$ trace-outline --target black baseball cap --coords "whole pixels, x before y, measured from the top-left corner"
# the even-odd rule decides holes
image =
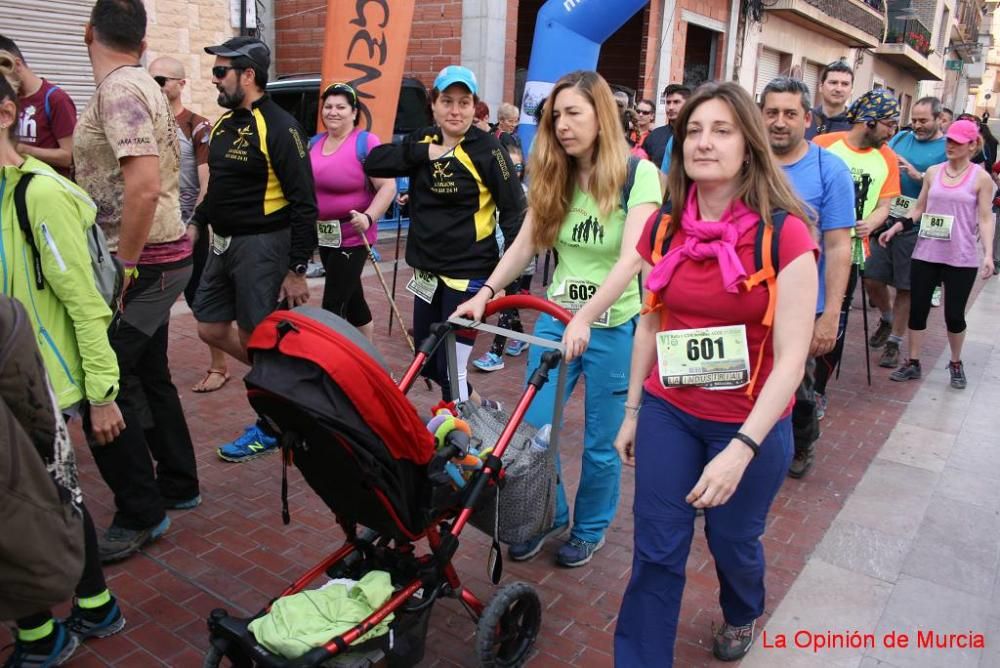
[[[249,59],[255,64],[266,70],[270,65],[270,49],[265,43],[258,39],[250,37],[239,36],[226,41],[223,45],[205,47],[205,51],[209,54],[228,58],[245,57]]]

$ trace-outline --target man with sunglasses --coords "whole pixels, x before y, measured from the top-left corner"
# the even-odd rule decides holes
[[[648,154],[643,147],[645,142],[649,136],[652,126],[655,114],[655,105],[651,99],[642,99],[636,105],[636,123],[633,133],[632,140],[634,144],[635,154],[644,158],[649,158]]]
[[[265,93],[271,51],[261,40],[248,37],[234,37],[221,45],[205,47],[206,52],[216,57],[211,79],[219,92],[218,103],[229,110],[214,126],[209,145],[209,169],[211,176],[207,192],[191,219],[201,236],[212,226],[211,251],[192,306],[202,341],[247,364],[246,344],[255,326],[280,304],[292,308],[306,303],[310,297],[305,275],[308,262],[317,246],[317,206],[311,165],[303,132],[297,121]],[[221,459],[241,463],[276,449],[277,441],[261,424],[253,424],[235,440],[217,449]]]
[[[851,300],[859,275],[863,275],[866,259],[870,253],[869,236],[882,228],[888,219],[892,201],[901,194],[899,162],[898,157],[886,144],[896,131],[899,118],[899,105],[892,93],[884,89],[875,89],[859,97],[846,112],[852,124],[851,130],[817,135],[812,142],[828,149],[843,160],[850,170],[854,183],[854,201],[856,222],[852,242],[852,268],[843,302],[835,346],[832,351],[817,358],[815,390],[817,403],[825,408],[826,384],[841,360]]]
[[[184,107],[181,94],[187,83],[184,65],[179,61],[167,55],[153,61],[149,66],[150,73],[165,95],[176,120],[180,152],[179,184],[181,217],[187,225],[188,233],[193,239],[193,269],[191,277],[184,289],[184,295],[189,307],[193,305],[195,294],[206,263],[209,250],[209,234],[198,236],[195,226],[188,224],[196,207],[203,199],[207,190],[209,178],[208,159],[208,146],[212,125],[207,119]],[[210,362],[206,375],[191,389],[196,392],[209,392],[217,390],[224,386],[229,377],[225,352],[210,346]]]

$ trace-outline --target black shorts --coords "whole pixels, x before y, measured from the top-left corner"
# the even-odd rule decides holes
[[[897,234],[884,249],[873,237],[871,245],[871,255],[865,262],[864,274],[866,279],[871,279],[890,285],[899,290],[910,290],[910,281],[911,259],[917,240],[918,228]]]
[[[260,234],[233,236],[227,249],[220,255],[210,248],[207,262],[196,294],[192,310],[198,322],[213,323],[236,321],[241,331],[250,332],[268,315],[276,309],[281,285],[289,270],[290,229]]]

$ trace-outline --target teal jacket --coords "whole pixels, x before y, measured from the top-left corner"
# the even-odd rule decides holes
[[[119,373],[116,356],[109,343],[108,334],[112,313],[95,286],[85,233],[95,221],[96,206],[80,187],[59,175],[49,165],[29,156],[20,167],[6,166],[0,168],[0,276],[3,293],[21,301],[30,317],[42,357],[61,408],[67,408],[85,399],[93,403],[105,403],[117,398]],[[36,288],[31,247],[26,242],[16,216],[14,188],[26,171],[35,174],[26,192],[28,215],[41,258],[44,286],[42,290]]]

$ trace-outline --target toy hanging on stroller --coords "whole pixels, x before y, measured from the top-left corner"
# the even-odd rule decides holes
[[[300,593],[322,574],[357,580],[374,569],[389,573],[394,590],[387,602],[355,626],[292,660],[265,649],[247,627],[251,621],[268,613],[274,601],[248,620],[215,609],[208,621],[212,644],[204,665],[217,666],[227,657],[236,666],[317,666],[349,652],[382,651],[391,667],[413,665],[423,657],[423,641],[431,608],[437,597],[457,598],[477,624],[477,653],[482,666],[519,666],[526,660],[540,628],[542,607],[535,589],[524,583],[507,583],[486,605],[463,586],[452,563],[463,528],[475,515],[483,528],[481,508],[502,488],[504,457],[531,401],[561,360],[560,343],[536,341],[556,349],[545,352],[493,448],[483,447],[482,467],[473,467],[465,484],[458,484],[447,466],[471,453],[468,435],[457,429],[444,434],[440,445],[405,396],[426,361],[446,338],[453,336],[454,324],[435,325],[397,387],[375,348],[344,320],[319,309],[303,307],[271,314],[253,333],[248,346],[254,365],[246,380],[250,403],[280,437],[283,467],[282,491],[284,520],[288,522],[286,465],[294,463],[312,489],[328,504],[347,537],[345,544],[290,585],[278,598]],[[505,308],[537,309],[568,323],[569,313],[545,300],[526,295],[497,299],[487,307],[487,316]],[[495,530],[490,563],[494,584],[499,582],[502,563]],[[393,614],[392,633],[357,643]],[[430,552],[419,556],[413,543],[425,538]]]

